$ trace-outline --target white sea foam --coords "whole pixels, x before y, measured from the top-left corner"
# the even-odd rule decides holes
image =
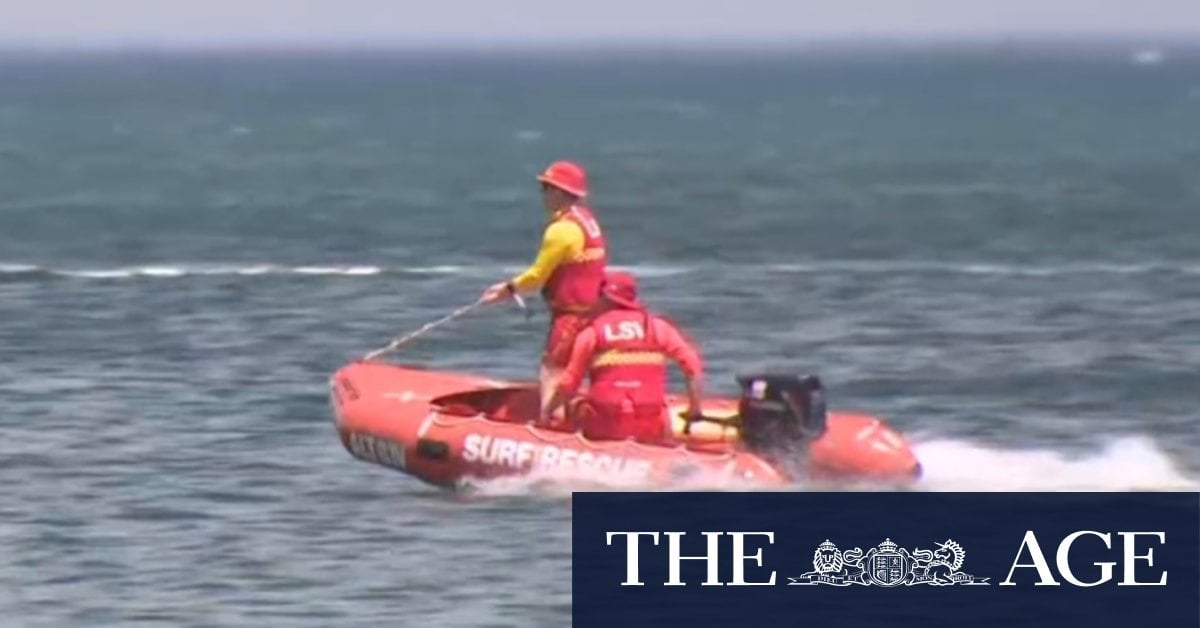
[[[652,264],[613,265],[614,270],[623,270],[648,279],[672,277],[721,269],[730,272],[764,272],[810,274],[834,272],[856,274],[895,274],[936,272],[952,274],[1041,277],[1076,275],[1098,275],[1127,276],[1158,273],[1192,275],[1200,275],[1200,263],[1074,263],[1055,265],[1031,265],[926,261],[851,260],[821,260],[809,262],[735,265],[687,264],[674,265]],[[148,265],[101,268],[46,267],[18,262],[0,263],[0,275],[56,276],[92,279],[118,279],[141,278],[175,279],[193,276],[233,275],[240,276],[285,275],[332,276],[370,276],[384,274],[436,275],[475,277],[492,277],[518,273],[526,267],[520,264],[441,264],[389,267],[367,264],[339,265],[309,264],[293,266],[267,263],[164,263]]]
[[[916,443],[915,448],[924,470],[921,489],[935,491],[1088,491],[1197,490],[1200,486],[1195,478],[1189,478],[1153,440],[1147,437],[1130,436],[1112,440],[1099,450],[1084,454],[1070,454],[1048,448],[1017,449],[999,448],[957,439],[942,439]]]
[[[1100,449],[1086,454],[1070,454],[1048,448],[1017,449],[996,447],[959,439],[938,439],[915,443],[916,454],[923,466],[923,477],[911,490],[938,492],[963,491],[1003,492],[1008,491],[1200,491],[1200,481],[1189,477],[1151,438],[1131,436],[1113,440]],[[573,492],[600,491],[724,491],[768,490],[777,491],[835,490],[862,491],[892,490],[898,486],[865,482],[803,483],[788,487],[763,487],[716,478],[692,477],[687,483],[659,486],[598,477],[593,481],[526,475],[471,481],[466,484],[474,494],[491,497],[525,495],[564,497]]]

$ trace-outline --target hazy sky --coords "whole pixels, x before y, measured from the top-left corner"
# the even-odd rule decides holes
[[[798,37],[990,34],[1200,33],[1200,0],[0,0],[0,43],[51,44],[285,44],[302,42],[396,44],[438,41],[558,41],[574,39],[695,39],[706,37],[741,39]]]

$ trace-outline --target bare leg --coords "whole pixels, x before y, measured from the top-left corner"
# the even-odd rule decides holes
[[[544,408],[549,404],[551,396],[562,374],[562,369],[548,365],[544,363],[540,366],[539,376],[540,386],[540,407]]]

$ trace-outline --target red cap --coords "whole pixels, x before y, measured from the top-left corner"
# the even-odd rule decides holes
[[[632,309],[640,309],[641,305],[638,301],[637,280],[630,274],[618,271],[608,271],[605,276],[603,291],[604,297],[621,307]]]
[[[578,197],[583,197],[587,195],[586,171],[578,164],[568,161],[556,161],[548,166],[544,172],[537,179],[541,182],[554,186]]]

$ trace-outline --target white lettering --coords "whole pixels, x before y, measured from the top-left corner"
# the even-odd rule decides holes
[[[1082,536],[1095,536],[1103,541],[1105,549],[1112,550],[1111,533],[1088,530],[1080,530],[1067,535],[1059,544],[1056,553],[1056,565],[1064,580],[1077,587],[1093,587],[1112,581],[1115,561],[1091,563],[1100,568],[1099,578],[1091,582],[1084,582],[1077,578],[1071,567],[1070,556],[1073,544]],[[1117,586],[1166,586],[1167,570],[1162,572],[1157,582],[1137,582],[1136,577],[1137,560],[1145,560],[1149,566],[1153,566],[1153,549],[1148,549],[1146,554],[1136,554],[1136,537],[1140,535],[1156,537],[1160,544],[1165,544],[1165,532],[1116,532],[1123,538],[1123,577]],[[1034,586],[1059,586],[1059,582],[1055,581],[1049,566],[1033,531],[1027,529],[1024,539],[1006,579],[999,584],[1003,586],[1015,586],[1011,576],[1017,567],[1036,568],[1040,579]],[[1028,564],[1019,563],[1022,553],[1027,547],[1033,562]]]
[[[519,446],[517,454],[518,467],[525,467],[533,458],[535,447],[534,443],[522,442]]]
[[[371,462],[400,470],[406,470],[406,456],[403,446],[396,443],[367,434],[357,433],[352,433],[348,439],[348,447],[352,454],[361,459]]]
[[[515,441],[505,439],[503,440],[498,440],[498,463],[511,467],[517,467],[515,459],[517,444]]]
[[[733,539],[733,580],[729,586],[765,586],[774,585],[776,572],[772,569],[769,581],[765,582],[746,582],[744,578],[744,568],[743,561],[751,558],[755,559],[757,566],[762,567],[762,548],[759,548],[755,555],[751,556],[744,555],[744,535],[766,535],[769,544],[773,544],[773,532],[729,532]]]
[[[646,334],[643,326],[640,321],[622,321],[617,324],[615,331],[611,323],[603,325],[603,332],[605,339],[610,342],[625,340],[637,340],[644,339]]]
[[[707,551],[705,556],[681,556],[680,547],[680,538],[686,533],[682,532],[664,532],[669,541],[669,577],[666,586],[686,586],[680,579],[680,561],[685,560],[705,560],[707,567],[707,577],[701,586],[724,586],[718,579],[719,555],[719,538],[722,532],[701,532],[707,539]]]
[[[652,469],[651,461],[643,459],[628,459],[594,451],[543,445],[533,442],[493,437],[474,433],[465,436],[461,457],[464,461],[505,467],[519,470],[532,469],[569,475],[577,473],[592,476],[603,472],[638,479],[647,477]]]
[[[644,535],[650,536],[653,540],[654,544],[658,546],[658,532],[606,532],[606,545],[611,546],[613,536],[625,536],[627,541],[627,569],[626,580],[622,582],[622,586],[644,586],[639,579],[639,536]]]
[[[489,436],[484,436],[482,441],[480,458],[480,462],[487,464],[493,464],[496,460],[497,441]]]
[[[1100,580],[1089,583],[1082,582],[1075,577],[1071,568],[1069,555],[1071,547],[1075,540],[1084,535],[1091,535],[1102,539],[1106,549],[1111,549],[1111,535],[1094,531],[1075,531],[1063,539],[1058,548],[1056,560],[1059,571],[1066,581],[1076,586],[1087,587],[1097,586],[1111,580],[1113,567],[1116,562],[1102,562],[1092,563],[1102,568]]]
[[[1060,582],[1055,581],[1038,543],[1036,536],[1032,530],[1027,530],[1023,540],[1006,579],[1000,583],[1000,586],[1016,586],[1011,580],[1013,572],[1018,567],[1033,567],[1037,569],[1040,579],[1034,586],[1059,586]],[[1033,563],[1031,564],[1019,564],[1021,553],[1028,547]]]
[[[541,463],[540,468],[545,469],[551,468],[557,465],[558,458],[560,451],[557,447],[549,446],[542,447],[541,456]]]
[[[479,457],[479,451],[481,436],[473,433],[466,436],[464,441],[464,445],[462,457],[467,462],[475,462]]]
[[[1117,586],[1165,586],[1167,581],[1167,571],[1164,570],[1158,582],[1136,582],[1136,559],[1145,559],[1148,566],[1153,566],[1153,549],[1148,549],[1147,554],[1141,555],[1136,554],[1136,535],[1142,535],[1153,536],[1157,538],[1160,544],[1165,544],[1165,532],[1117,532],[1123,538],[1124,546],[1124,561],[1123,578]]]

